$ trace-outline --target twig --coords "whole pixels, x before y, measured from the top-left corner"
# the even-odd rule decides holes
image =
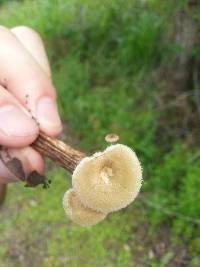
[[[82,152],[76,150],[70,146],[59,140],[48,136],[43,133],[40,133],[38,137],[34,143],[33,142],[32,146],[43,155],[51,159],[56,162],[62,167],[66,169],[72,173],[78,164],[86,155]]]

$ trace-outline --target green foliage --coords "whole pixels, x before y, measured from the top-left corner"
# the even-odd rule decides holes
[[[155,236],[157,227],[162,224],[171,228],[170,241],[190,243],[189,250],[194,257],[191,266],[198,266],[198,255],[200,248],[200,242],[197,234],[200,230],[199,224],[200,204],[198,197],[200,168],[199,164],[198,149],[190,146],[182,141],[167,136],[167,132],[162,132],[165,142],[160,142],[158,113],[155,98],[160,89],[159,79],[153,73],[166,62],[170,62],[170,56],[176,52],[176,47],[163,41],[170,25],[175,1],[153,0],[149,1],[113,0],[67,0],[40,0],[28,1],[10,1],[0,9],[0,23],[10,27],[21,24],[32,27],[41,34],[45,42],[53,69],[53,77],[58,93],[59,107],[63,120],[67,124],[84,151],[92,152],[105,147],[104,136],[109,132],[114,132],[120,135],[120,141],[134,148],[141,159],[144,170],[144,179],[143,192],[135,204],[124,211],[109,216],[103,223],[91,228],[82,228],[69,222],[64,216],[61,205],[63,192],[70,187],[70,183],[65,181],[66,172],[55,169],[48,174],[53,178],[53,183],[49,191],[25,189],[20,185],[10,187],[9,198],[2,216],[0,227],[0,242],[4,243],[4,247],[0,249],[0,258],[5,266],[12,266],[10,259],[14,259],[14,266],[24,266],[19,254],[24,254],[26,264],[30,253],[35,259],[35,266],[63,266],[67,264],[72,267],[81,266],[85,267],[108,266],[130,267],[135,260],[134,252],[137,248],[135,230],[137,225],[148,223]],[[174,255],[169,249],[158,262],[152,261],[148,266],[167,266]],[[130,244],[130,250],[124,249],[125,244]],[[194,54],[200,53],[195,47]],[[184,7],[184,1],[180,1],[180,5]],[[9,250],[17,251],[14,255]]]
[[[200,172],[199,162],[193,161],[194,155],[188,152],[187,148],[183,145],[177,144],[170,152],[164,156],[161,164],[156,167],[153,180],[149,182],[148,186],[149,192],[152,187],[154,190],[147,194],[147,197],[145,202],[147,206],[150,206],[151,219],[152,223],[157,224],[163,222],[173,223],[172,224],[174,232],[180,234],[186,240],[194,238],[196,239],[196,233],[200,231],[200,222],[199,218],[200,210],[200,204],[198,200],[198,192],[200,184],[199,176]]]

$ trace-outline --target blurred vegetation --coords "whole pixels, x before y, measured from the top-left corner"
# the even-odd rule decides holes
[[[151,0],[147,1],[115,0],[67,0],[37,0],[33,1],[5,1],[0,10],[0,23],[6,26],[24,25],[32,27],[41,34],[46,45],[52,67],[53,78],[58,92],[58,101],[62,118],[83,150],[91,152],[105,148],[104,136],[110,131],[119,134],[121,142],[133,147],[141,159],[144,171],[144,181],[142,192],[135,203],[123,211],[111,215],[102,223],[94,227],[86,229],[73,224],[65,218],[61,205],[63,193],[70,186],[70,182],[66,182],[66,173],[59,169],[53,169],[49,174],[54,182],[48,191],[24,189],[22,185],[10,186],[9,198],[2,212],[0,228],[0,254],[1,266],[64,266],[68,264],[73,267],[117,266],[122,267],[137,266],[192,266],[199,266],[200,240],[200,203],[199,199],[200,177],[200,158],[199,141],[195,134],[198,125],[193,123],[186,133],[177,136],[174,125],[180,126],[183,119],[176,106],[170,107],[170,103],[175,99],[165,98],[168,80],[160,74],[163,69],[176,58],[176,53],[180,49],[169,37],[173,28],[172,22],[177,6],[173,1]],[[155,252],[158,244],[162,241],[165,245],[164,252],[159,255]],[[200,55],[199,47],[194,47],[194,59],[198,64]],[[189,116],[194,112],[193,93],[186,109],[192,110]],[[167,108],[163,109],[159,107],[157,100],[160,95]],[[186,1],[179,1],[178,8],[186,9]],[[196,8],[195,17],[198,23],[200,16],[200,9]],[[178,255],[184,252],[185,256],[178,260]],[[179,127],[178,132],[183,132]],[[173,126],[169,123],[173,120]]]

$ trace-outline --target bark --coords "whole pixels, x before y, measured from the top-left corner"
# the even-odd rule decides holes
[[[44,134],[45,133],[40,133],[38,137],[34,143],[32,145],[35,149],[43,155],[51,159],[59,165],[64,168],[73,173],[73,172],[75,168],[81,160],[82,159],[86,156],[83,152],[76,150],[70,146],[63,142],[55,138],[50,137]]]
[[[178,1],[174,15],[170,17],[173,26],[168,35],[166,41],[175,44],[176,50],[177,48],[175,57],[171,58],[169,64],[161,66],[160,78],[161,76],[162,81],[160,89],[156,94],[156,98],[158,103],[159,115],[159,123],[158,134],[162,141],[166,141],[165,136],[173,139],[176,135],[177,138],[188,138],[187,141],[191,144],[195,142],[199,142],[199,130],[200,110],[199,105],[200,101],[199,86],[200,77],[199,72],[200,67],[199,65],[199,61],[194,53],[195,49],[198,48],[200,40],[200,28],[199,23],[195,20],[195,15],[197,7],[200,6],[200,1],[188,0],[186,8],[183,8]],[[162,140],[163,132],[165,132],[165,135]],[[168,142],[170,148],[170,142]]]
[[[191,2],[189,1],[187,10],[183,10],[180,8],[178,8],[176,13],[174,29],[175,29],[174,38],[176,43],[180,49],[177,55],[173,70],[172,77],[171,78],[174,83],[174,89],[179,93],[193,89],[193,73],[194,67],[193,54],[193,50],[199,42],[200,37],[199,32],[199,26],[194,17],[196,5],[195,1]]]

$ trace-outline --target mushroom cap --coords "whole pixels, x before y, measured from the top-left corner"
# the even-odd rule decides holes
[[[64,195],[63,200],[63,206],[66,213],[72,221],[82,226],[88,226],[95,225],[106,217],[106,214],[93,210],[84,206],[78,198],[76,194],[73,189],[69,189]]]
[[[128,147],[121,144],[117,144],[108,147],[105,151],[96,153],[90,157],[84,158],[77,166],[72,176],[72,185],[79,198],[84,205],[92,209],[106,213],[118,210],[125,207],[133,201],[137,195],[142,184],[142,169],[139,161],[134,151]]]
[[[105,137],[105,141],[109,143],[115,143],[119,140],[119,136],[117,134],[111,133],[109,135],[108,133]]]

